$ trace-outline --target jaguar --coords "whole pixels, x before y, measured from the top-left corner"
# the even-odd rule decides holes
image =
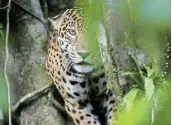
[[[74,7],[76,8],[68,9],[63,13],[48,19],[51,24],[51,26],[48,40],[47,51],[46,68],[49,75],[64,101],[65,109],[67,113],[72,119],[76,125],[108,125],[106,124],[112,125],[112,112],[114,111],[115,101],[111,91],[107,89],[107,77],[104,70],[103,65],[95,68],[95,66],[91,64],[85,62],[85,58],[91,53],[87,49],[86,43],[87,39],[86,40],[85,34],[87,30],[87,25],[82,8]]]

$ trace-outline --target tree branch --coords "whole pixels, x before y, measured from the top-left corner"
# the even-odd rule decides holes
[[[22,97],[12,108],[12,112],[16,112],[22,104],[26,102],[32,98],[42,93],[43,92],[44,92],[49,89],[50,89],[51,86],[52,88],[52,84],[47,84],[47,85],[43,87],[28,94]]]
[[[5,6],[0,8],[0,10],[3,10],[9,8],[9,4]]]

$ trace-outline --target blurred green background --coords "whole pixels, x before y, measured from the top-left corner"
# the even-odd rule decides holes
[[[0,117],[4,118],[3,117],[8,115],[8,101],[7,96],[8,98],[7,93],[7,88],[4,75],[3,71],[4,61],[5,57],[4,59],[5,52],[4,49],[5,51],[4,44],[4,36],[3,27],[1,23],[0,26],[0,72],[1,70],[0,75],[0,108],[1,112],[0,115],[4,115],[2,116],[0,116]]]
[[[8,112],[8,108],[7,95],[7,90],[6,86],[5,82],[6,84],[3,73],[2,71],[0,74],[0,109],[3,113],[3,114],[7,116]]]
[[[128,24],[130,28],[129,36],[126,37],[127,45],[134,49],[141,49],[146,56],[146,58],[150,58],[149,63],[143,61],[142,63],[146,68],[146,73],[142,72],[142,74],[129,72],[124,75],[126,74],[135,79],[136,85],[138,85],[125,95],[122,103],[119,107],[119,112],[113,116],[115,125],[170,125],[171,123],[170,115],[171,109],[171,99],[170,91],[171,85],[170,77],[171,75],[168,71],[166,75],[162,73],[162,63],[171,63],[170,59],[166,59],[167,55],[167,45],[170,41],[171,33],[170,8],[171,2],[170,0],[124,0],[116,2],[118,0],[82,0],[84,1],[77,0],[77,4],[81,5],[91,17],[89,20],[92,23],[88,23],[88,48],[95,54],[99,53],[99,49],[97,41],[97,26],[99,20],[103,18],[103,14],[107,13],[107,11],[115,9],[116,5],[115,3],[119,3],[118,5],[121,13],[129,22]],[[170,71],[170,67],[166,67],[166,68]],[[112,24],[111,28],[115,28]],[[138,86],[142,83],[142,87]],[[141,61],[136,59],[137,62]],[[111,13],[114,17],[113,13]],[[117,20],[113,20],[114,22]],[[136,80],[140,79],[140,81]]]

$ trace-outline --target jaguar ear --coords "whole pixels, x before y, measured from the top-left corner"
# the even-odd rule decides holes
[[[50,25],[51,26],[55,28],[57,24],[58,24],[60,20],[61,14],[58,15],[53,17],[49,17],[48,20],[48,21]]]
[[[51,18],[48,18],[48,22],[50,26],[55,27],[56,21]]]

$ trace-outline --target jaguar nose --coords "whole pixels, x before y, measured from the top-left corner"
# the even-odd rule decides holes
[[[81,50],[77,52],[83,59],[87,58],[90,54],[90,52],[86,50]]]

